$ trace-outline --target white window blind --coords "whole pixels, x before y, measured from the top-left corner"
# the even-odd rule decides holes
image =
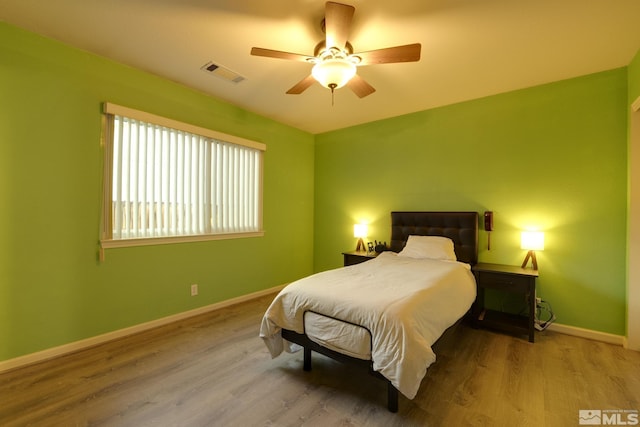
[[[122,107],[106,103],[107,128],[105,150],[105,178],[105,198],[103,247],[111,242],[136,239],[131,244],[156,244],[158,239],[184,236],[231,237],[262,232],[262,155],[265,148],[262,144]]]

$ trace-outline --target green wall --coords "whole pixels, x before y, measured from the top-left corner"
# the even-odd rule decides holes
[[[491,236],[491,251],[487,250],[487,234],[481,230],[479,261],[520,265],[526,253],[519,248],[519,231],[527,227],[536,227],[545,232],[545,250],[538,253],[539,269],[538,294],[552,304],[559,323],[621,335],[625,332],[626,165],[627,99],[627,69],[623,68],[361,125],[316,136],[315,169],[315,271],[340,266],[342,251],[355,249],[352,227],[355,222],[369,222],[370,240],[389,240],[391,210],[494,210],[494,231]]]
[[[0,22],[0,361],[86,338],[287,283],[313,271],[313,178],[314,136],[264,118],[169,81],[66,46]],[[108,101],[266,143],[264,186],[264,237],[107,250],[105,263],[97,262],[101,195],[102,155],[99,143],[101,132],[101,102]],[[189,289],[191,283],[199,284],[200,296],[190,298]]]

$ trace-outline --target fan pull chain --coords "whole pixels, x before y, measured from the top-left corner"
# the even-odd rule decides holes
[[[337,84],[333,83],[331,83],[328,85],[331,91],[331,101],[332,108],[334,105],[334,91],[337,86]]]

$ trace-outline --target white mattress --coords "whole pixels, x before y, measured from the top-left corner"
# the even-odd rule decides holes
[[[260,334],[273,357],[277,357],[283,350],[294,351],[293,347],[282,339],[280,332],[283,328],[313,336],[313,340],[327,347],[355,357],[372,360],[374,370],[378,371],[409,399],[414,397],[427,368],[436,359],[431,347],[444,331],[467,312],[475,298],[476,286],[469,265],[454,261],[441,261],[403,257],[391,252],[386,252],[372,260],[359,264],[316,274],[290,284],[278,294],[263,317]],[[317,313],[345,321],[337,323],[309,312]],[[364,326],[369,332],[348,323]]]

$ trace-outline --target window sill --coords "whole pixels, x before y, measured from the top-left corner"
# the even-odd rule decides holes
[[[207,241],[233,239],[259,237],[264,236],[264,231],[259,231],[255,232],[231,233],[200,235],[179,236],[144,238],[109,240],[100,240],[101,249],[107,249],[127,247],[143,246],[169,244]]]

